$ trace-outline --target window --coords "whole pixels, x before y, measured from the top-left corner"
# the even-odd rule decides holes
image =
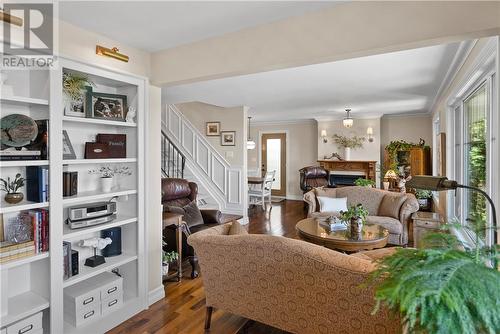
[[[490,164],[491,155],[490,144],[492,140],[489,131],[491,113],[490,109],[491,79],[486,79],[475,86],[473,90],[463,98],[459,102],[453,109],[454,169],[454,179],[465,185],[479,188],[490,193],[489,182],[491,178]],[[473,231],[477,231],[479,238],[488,244],[492,242],[492,233],[484,229],[486,223],[490,221],[488,204],[483,196],[476,192],[464,189],[458,189],[455,194],[452,203],[455,216],[464,224],[469,226]]]

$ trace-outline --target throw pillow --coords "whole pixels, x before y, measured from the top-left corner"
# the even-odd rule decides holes
[[[327,197],[319,196],[318,199],[320,206],[320,212],[330,212],[337,213],[341,211],[347,211],[347,198],[339,198]]]
[[[166,211],[174,213],[183,215],[183,221],[186,222],[189,227],[195,226],[199,225],[204,224],[203,218],[199,209],[197,206],[195,200],[183,207],[171,206],[166,206]]]
[[[237,235],[248,234],[247,230],[237,221],[233,221],[231,224],[230,229],[229,227],[228,235]]]
[[[406,195],[392,195],[386,194],[383,198],[379,208],[378,216],[393,217],[391,218],[399,219],[399,215],[401,206],[406,200]]]

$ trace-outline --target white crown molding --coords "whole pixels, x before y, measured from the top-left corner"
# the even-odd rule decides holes
[[[340,121],[344,119],[344,116],[336,117],[327,116],[323,117],[317,117],[314,119],[318,122],[319,122]],[[371,119],[379,119],[383,117],[385,115],[381,114],[376,114],[374,115],[367,115],[352,117],[354,121],[364,119],[362,120]]]
[[[450,86],[454,80],[460,69],[462,68],[470,53],[479,40],[477,39],[473,40],[469,40],[461,42],[447,71],[446,75],[444,77],[429,109],[428,114],[433,114],[435,109],[436,105],[441,98],[444,93]]]
[[[447,100],[446,102],[449,107],[453,106],[459,98],[463,96],[458,96],[462,89],[463,91],[464,87],[468,86],[479,80],[486,75],[490,68],[490,66],[494,66],[495,62],[494,63],[495,57],[498,57],[497,53],[497,49],[498,37],[491,37],[475,59],[474,60],[468,72],[464,76],[461,81],[457,84],[454,90],[447,96]],[[479,76],[476,75],[480,72]],[[469,89],[464,90],[466,91]]]
[[[382,119],[402,118],[411,117],[430,117],[433,115],[429,112],[424,112],[426,113],[411,113],[403,114],[405,113],[399,114],[389,114],[383,115]]]
[[[284,125],[305,124],[316,124],[316,120],[312,119],[304,119],[300,120],[280,120],[260,121],[255,121],[253,119],[250,126],[251,128],[257,125],[263,126],[272,125]]]

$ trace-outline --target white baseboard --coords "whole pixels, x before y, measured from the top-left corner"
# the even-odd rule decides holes
[[[165,297],[165,292],[164,287],[165,286],[161,285],[160,286],[150,291],[148,295],[148,304],[149,306],[162,299]]]

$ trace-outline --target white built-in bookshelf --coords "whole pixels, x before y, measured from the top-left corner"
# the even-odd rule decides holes
[[[112,328],[147,307],[147,299],[145,233],[145,154],[146,98],[147,90],[145,78],[120,73],[60,57],[58,67],[51,70],[9,70],[7,82],[14,89],[7,94],[0,94],[1,117],[11,114],[24,114],[36,120],[49,119],[49,156],[47,160],[7,161],[0,162],[1,177],[14,176],[17,172],[26,177],[26,166],[47,166],[49,170],[49,201],[40,203],[24,200],[17,204],[8,204],[3,199],[5,193],[1,192],[0,213],[5,214],[40,208],[49,209],[50,251],[0,264],[2,307],[7,306],[7,313],[1,315],[0,324],[1,329],[38,312],[43,312],[43,323],[44,333],[102,333]],[[117,269],[123,278],[124,303],[119,309],[85,325],[76,328],[65,318],[64,289],[80,284],[97,275]],[[83,74],[95,83],[94,92],[127,95],[127,106],[133,106],[137,111],[135,123],[88,118],[81,118],[64,115],[62,77],[64,72]],[[112,199],[117,203],[117,218],[111,222],[79,229],[71,229],[65,223],[68,216],[67,210],[71,206],[95,202],[107,201]],[[93,255],[91,249],[79,247],[80,240],[101,236],[101,230],[120,226],[122,231],[122,255],[107,257],[105,263],[93,268],[84,266],[85,259]],[[94,141],[97,133],[116,134],[127,134],[127,154],[126,158],[84,159],[85,142]],[[102,166],[128,166],[133,175],[116,178],[110,192],[102,193],[98,177],[88,171]],[[71,242],[72,249],[79,251],[79,274],[63,280],[63,241]],[[75,196],[63,197],[63,175],[65,171],[78,172],[78,192]],[[63,129],[67,132],[76,155],[75,159],[63,160]]]

